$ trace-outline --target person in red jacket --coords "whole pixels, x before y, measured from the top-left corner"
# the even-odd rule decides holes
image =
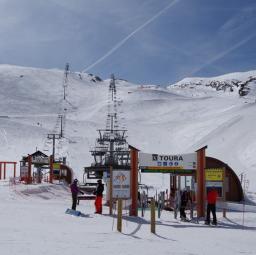
[[[95,192],[94,190],[94,195],[96,195],[95,204],[95,213],[100,214],[102,214],[102,200],[104,188],[104,185],[102,184],[102,180],[99,179],[97,182],[98,183]]]
[[[217,225],[216,210],[216,203],[218,194],[215,188],[213,187],[211,187],[207,195],[207,214],[205,224],[209,225],[210,223],[210,213],[212,212],[213,217],[213,221],[212,223],[213,225]]]

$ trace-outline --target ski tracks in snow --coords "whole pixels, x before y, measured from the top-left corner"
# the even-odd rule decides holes
[[[7,145],[8,147],[9,144],[7,136],[7,133],[5,129],[3,128],[1,129],[0,130],[0,134],[1,140],[0,141],[3,141],[3,145]]]
[[[203,137],[192,146],[193,150],[195,148],[199,148],[199,147],[208,143],[209,141],[210,140],[215,137],[220,133],[224,132],[239,122],[243,119],[243,116],[239,115],[237,115],[230,119],[217,126],[215,129],[211,130],[208,134]]]

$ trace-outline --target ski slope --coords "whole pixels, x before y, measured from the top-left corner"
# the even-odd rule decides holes
[[[24,185],[20,184],[12,185],[6,180],[0,180],[0,232],[1,254],[12,255],[49,254],[53,255],[78,254],[120,254],[125,255],[136,254],[213,255],[256,254],[255,241],[256,222],[254,213],[228,212],[226,220],[219,211],[217,215],[219,227],[206,227],[202,221],[198,224],[184,222],[174,219],[172,212],[163,212],[160,219],[157,219],[156,234],[151,234],[149,222],[150,215],[148,210],[144,218],[129,217],[127,209],[123,211],[123,234],[116,232],[116,217],[109,217],[107,207],[103,207],[103,215],[95,215],[93,201],[81,201],[78,208],[86,217],[75,217],[64,213],[71,204],[71,195],[68,187],[58,184]],[[118,113],[120,127],[128,129],[128,142],[144,152],[173,154],[192,152],[208,144],[207,155],[218,158],[232,167],[238,175],[243,172],[249,180],[248,198],[255,201],[256,186],[255,167],[256,133],[254,129],[256,123],[254,83],[250,84],[250,94],[241,98],[236,91],[217,91],[207,86],[194,84],[192,79],[188,79],[194,88],[180,84],[165,88],[152,85],[138,85],[117,79]],[[4,65],[0,65],[0,150],[1,160],[19,161],[21,157],[38,149],[50,155],[52,146],[46,138],[48,133],[59,132],[58,116],[66,108],[66,122],[64,132],[65,137],[57,145],[57,156],[67,156],[68,163],[73,169],[80,181],[83,173],[82,168],[92,163],[90,152],[98,135],[96,130],[105,127],[108,101],[108,89],[109,81],[93,82],[90,75],[71,72],[67,92],[68,103],[63,101],[63,70],[48,70]],[[160,190],[169,185],[169,177],[161,174],[142,174],[142,182],[152,185]],[[252,71],[248,74],[243,73],[229,74],[230,79],[245,80],[256,72]],[[6,173],[12,175],[11,170]]]
[[[189,82],[190,86],[182,86],[184,81],[166,88],[152,85],[136,85],[123,80],[117,80],[118,112],[120,127],[128,129],[128,142],[142,151],[152,153],[164,153],[171,154],[192,152],[203,146],[208,145],[207,155],[217,158],[225,162],[235,170],[237,174],[245,173],[250,182],[249,189],[252,193],[256,191],[256,177],[255,173],[256,161],[255,155],[256,149],[256,133],[254,129],[256,124],[255,107],[255,82],[250,83],[250,94],[241,98],[236,91],[217,91],[205,85],[203,78],[187,78],[185,84]],[[67,117],[64,133],[65,137],[57,146],[57,155],[66,156],[69,164],[75,172],[77,177],[81,179],[84,166],[88,166],[93,162],[89,152],[93,147],[98,135],[96,130],[105,127],[108,101],[108,90],[109,80],[98,82],[93,82],[89,74],[72,72],[69,77],[69,85],[67,89],[67,98],[69,103],[63,101],[63,70],[50,70],[4,65],[0,65],[0,150],[1,160],[19,161],[22,155],[26,155],[39,149],[46,153],[51,154],[51,145],[46,138],[48,133],[60,131],[56,123],[59,115],[65,107]],[[156,175],[144,174],[141,181],[159,187],[168,185],[170,179],[160,174]],[[251,71],[247,73],[236,73],[212,78],[216,80],[238,80],[243,81],[252,76],[256,76],[256,71]],[[203,81],[197,86],[198,80]]]

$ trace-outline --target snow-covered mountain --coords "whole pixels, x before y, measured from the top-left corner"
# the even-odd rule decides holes
[[[248,71],[250,72],[236,73],[232,73],[220,76],[208,78],[196,77],[190,78],[186,78],[174,84],[167,87],[172,90],[182,89],[181,91],[185,92],[187,88],[202,92],[205,90],[211,90],[218,91],[235,94],[239,94],[241,97],[249,95],[255,96],[256,78],[256,71]],[[194,92],[191,92],[190,95],[194,95]]]
[[[243,172],[250,181],[249,189],[256,191],[256,160],[255,156],[256,148],[256,133],[253,126],[256,125],[255,102],[256,95],[255,84],[256,71],[237,73],[211,78],[188,78],[166,88],[152,85],[145,86],[132,84],[124,80],[117,80],[117,90],[120,126],[128,129],[128,142],[144,152],[155,153],[166,153],[170,154],[192,152],[203,146],[208,144],[207,155],[215,157],[227,163],[239,174]],[[22,155],[34,152],[37,148],[49,154],[51,153],[51,145],[47,139],[47,133],[60,131],[58,116],[62,109],[66,109],[66,122],[64,131],[65,139],[60,140],[57,146],[57,154],[67,157],[69,163],[79,178],[83,175],[82,167],[92,164],[92,158],[89,151],[94,145],[98,135],[96,130],[105,127],[107,113],[109,80],[102,81],[95,76],[83,73],[70,72],[67,90],[67,102],[63,102],[63,82],[64,72],[60,70],[48,70],[4,65],[0,65],[0,150],[1,160],[12,160],[19,161]],[[158,185],[168,184],[169,179],[164,175],[158,174]],[[146,174],[142,176],[144,182],[152,182],[152,175]],[[239,92],[243,86],[249,93],[243,97]]]

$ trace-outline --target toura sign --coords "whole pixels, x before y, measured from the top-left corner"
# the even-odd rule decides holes
[[[162,154],[155,154],[141,153],[140,151],[139,156],[139,161],[140,169],[144,172],[164,172],[168,173],[177,172],[190,172],[197,169],[197,153],[181,154],[170,155]]]

